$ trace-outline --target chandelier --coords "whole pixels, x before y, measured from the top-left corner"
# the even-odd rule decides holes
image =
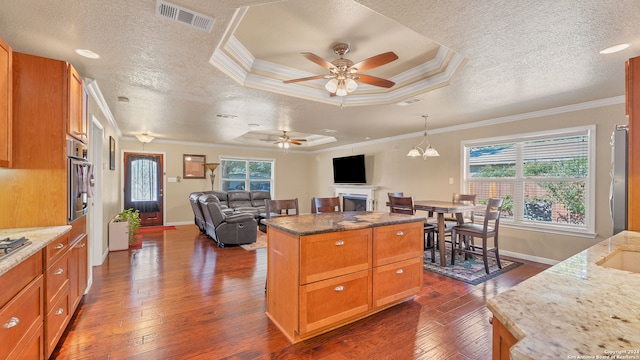
[[[411,149],[406,156],[413,157],[417,157],[422,156],[425,161],[427,157],[436,157],[440,155],[436,149],[434,149],[428,141],[427,122],[428,115],[422,115],[425,121],[425,125],[423,137],[422,141]],[[424,149],[420,147],[424,143],[426,143],[426,148]]]
[[[135,135],[140,142],[144,143],[148,143],[154,140],[156,138],[145,133],[144,133],[142,134]]]

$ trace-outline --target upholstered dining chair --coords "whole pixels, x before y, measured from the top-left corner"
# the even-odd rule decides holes
[[[290,215],[299,215],[298,198],[292,199],[285,199],[277,200],[265,199],[265,218],[269,219],[275,216]]]
[[[340,198],[336,197],[322,198],[314,197],[311,201],[311,213],[315,214],[319,213],[328,212],[341,212]]]
[[[392,213],[398,213],[403,214],[414,215],[415,213],[412,197],[400,197],[389,195],[390,211]],[[424,232],[424,250],[430,250],[431,254],[431,262],[435,262],[435,254],[434,231],[435,227],[425,221],[423,226]]]
[[[484,220],[483,224],[465,223],[457,225],[452,228],[452,248],[451,265],[455,264],[455,253],[461,253],[482,256],[486,273],[489,274],[488,255],[489,251],[493,251],[499,268],[502,268],[499,256],[498,234],[500,215],[503,203],[503,199],[499,198],[489,198],[484,215]],[[474,245],[470,240],[474,238],[482,238],[482,245]],[[488,244],[488,238],[493,238],[493,247],[489,249]]]

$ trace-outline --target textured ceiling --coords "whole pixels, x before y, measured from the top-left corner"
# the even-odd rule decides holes
[[[3,0],[0,9],[0,35],[17,51],[66,60],[72,63],[85,78],[95,79],[123,135],[129,137],[146,131],[160,139],[244,146],[237,138],[250,131],[289,131],[308,134],[323,134],[322,129],[333,129],[336,142],[301,149],[312,150],[422,131],[422,114],[429,114],[430,129],[444,127],[617,96],[624,95],[624,60],[640,55],[640,42],[637,23],[640,18],[640,7],[635,0],[528,1],[406,0],[316,1],[322,5],[307,9],[298,5],[303,1],[177,0],[172,3],[216,19],[212,31],[206,32],[160,18],[155,14],[156,0],[60,1],[30,0]],[[338,42],[350,42],[354,48],[347,57],[356,61],[387,51],[397,52],[401,59],[372,71],[371,75],[387,77],[414,67],[433,54],[432,44],[439,44],[464,57],[465,61],[448,85],[411,97],[421,100],[405,107],[394,104],[342,107],[248,86],[211,64],[210,60],[218,47],[229,42],[232,33],[253,57],[303,72],[321,74],[322,68],[303,58],[299,52],[307,51],[332,60],[331,46]],[[279,19],[276,26],[261,18],[235,23],[237,12],[244,6],[248,17],[270,10]],[[632,46],[623,52],[606,56],[598,53],[603,48],[624,42]],[[75,48],[91,49],[102,56],[99,60],[88,60],[74,53]],[[118,102],[117,96],[129,97],[129,103]],[[396,27],[409,35],[396,34]],[[236,117],[217,117],[220,113]],[[268,141],[262,146],[275,146]]]

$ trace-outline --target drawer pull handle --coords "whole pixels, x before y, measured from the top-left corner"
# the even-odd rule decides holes
[[[56,270],[55,275],[60,275],[64,273],[64,270],[61,268],[60,268]]]
[[[15,317],[11,317],[8,322],[4,324],[4,328],[9,329],[13,327],[14,327],[20,323],[20,319]]]
[[[344,240],[339,240],[335,242],[335,243],[336,246],[340,246],[344,245],[345,241],[344,243]]]
[[[63,308],[59,308],[56,312],[55,315],[60,315],[64,313],[64,309]]]
[[[344,286],[341,285],[334,288],[334,290],[338,292],[343,291],[344,291]]]
[[[403,269],[398,269],[396,272],[396,274],[403,274]]]
[[[64,245],[62,243],[58,243],[55,247],[55,249],[60,249],[64,248]]]
[[[401,236],[405,235],[404,234],[404,232],[402,231],[398,231],[396,234],[396,235]]]

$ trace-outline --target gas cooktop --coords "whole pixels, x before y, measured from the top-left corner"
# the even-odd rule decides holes
[[[30,240],[24,237],[12,239],[8,237],[0,240],[0,259],[7,255],[11,254],[13,252],[26,246],[31,244]]]

